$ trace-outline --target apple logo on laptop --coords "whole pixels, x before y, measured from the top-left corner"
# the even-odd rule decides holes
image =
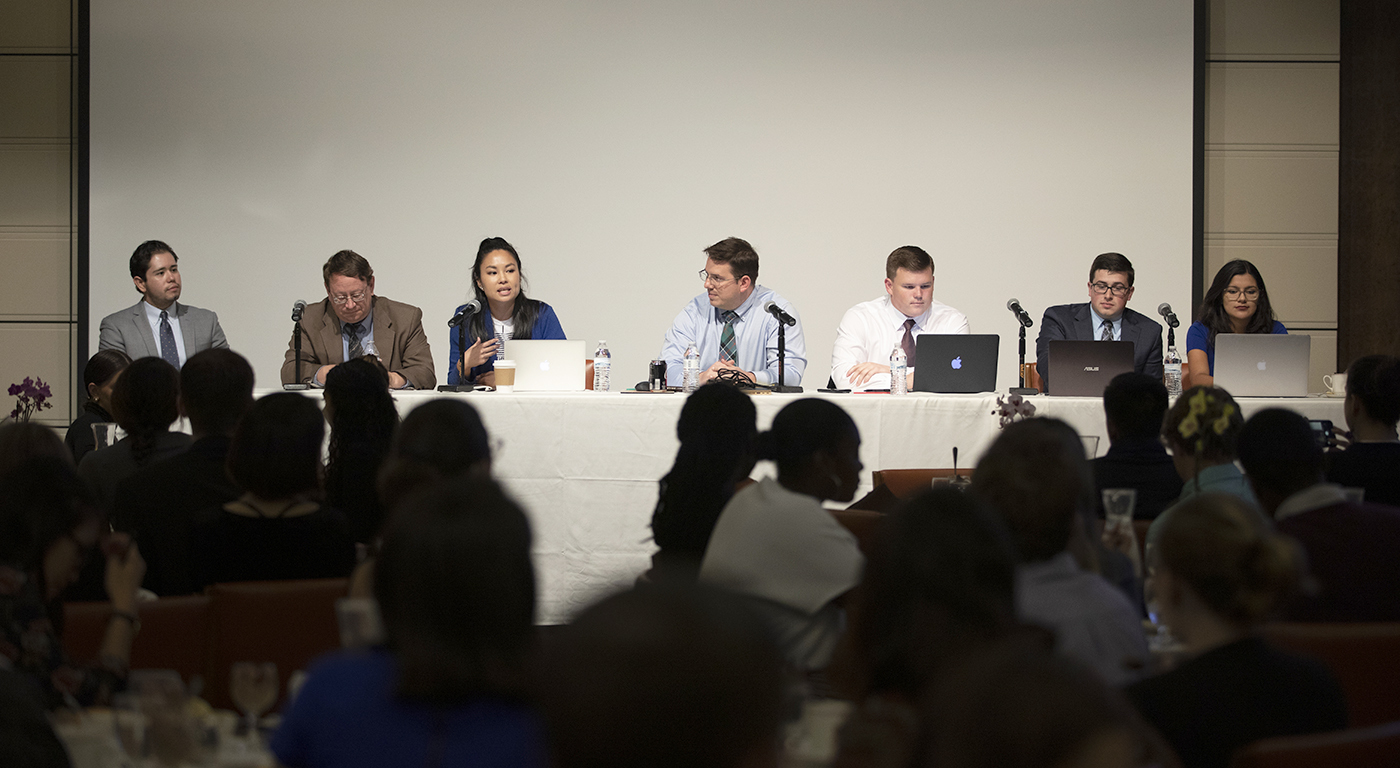
[[[956,370],[960,370],[962,366],[962,362],[960,356],[954,358],[951,362],[952,369]]]
[[[550,368],[549,361],[545,360],[540,363],[540,369],[543,371],[548,371]]]
[[[1258,370],[1262,371],[1266,370],[1266,361],[1260,361],[1257,365]]]

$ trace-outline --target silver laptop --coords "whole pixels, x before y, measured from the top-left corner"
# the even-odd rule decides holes
[[[1302,397],[1307,395],[1310,357],[1310,336],[1300,334],[1222,334],[1216,336],[1214,384],[1226,390],[1236,397]]]
[[[515,392],[544,392],[583,391],[585,387],[585,340],[518,340],[512,339],[507,342],[507,355],[516,362]]]

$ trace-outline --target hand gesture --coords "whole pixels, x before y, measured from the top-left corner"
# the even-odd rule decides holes
[[[146,570],[146,564],[137,547],[128,534],[122,533],[112,533],[103,541],[102,550],[107,558],[104,583],[109,598],[117,610],[130,611],[134,606],[137,591],[141,586]]]
[[[499,344],[498,340],[494,336],[486,338],[478,339],[466,352],[459,364],[459,374],[466,377],[471,369],[481,366],[495,355]]]

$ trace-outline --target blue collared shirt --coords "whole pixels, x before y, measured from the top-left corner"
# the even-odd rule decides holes
[[[1120,313],[1117,319],[1110,321],[1100,316],[1094,308],[1092,303],[1090,303],[1093,329],[1093,340],[1100,340],[1102,337],[1104,324],[1111,325],[1113,341],[1122,341],[1122,331],[1123,313]]]
[[[166,310],[168,321],[172,329],[180,366],[186,362],[187,356],[177,312],[178,302],[173,302]],[[143,301],[144,309],[156,343],[156,350],[160,351],[160,314],[162,310],[155,307],[148,302]]]
[[[743,370],[753,372],[758,384],[775,384],[778,378],[778,320],[762,308],[770,300],[798,320],[797,324],[786,329],[784,385],[799,386],[807,363],[802,323],[796,310],[783,297],[759,284],[746,301],[735,310],[739,316],[734,325],[736,352],[735,364]],[[687,344],[694,341],[700,356],[700,367],[702,372],[718,361],[720,354],[720,338],[724,325],[719,309],[710,305],[707,294],[702,293],[685,307],[666,334],[660,357],[667,363],[667,383],[672,386],[680,386],[683,378],[683,359]]]

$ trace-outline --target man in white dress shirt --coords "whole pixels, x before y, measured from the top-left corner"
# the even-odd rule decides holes
[[[917,246],[907,245],[896,249],[887,257],[885,286],[886,296],[858,304],[846,312],[839,326],[832,356],[831,378],[838,389],[885,389],[889,387],[889,359],[895,346],[903,346],[907,357],[909,383],[911,389],[916,361],[914,339],[920,334],[968,334],[969,327],[965,314],[933,299],[934,265],[929,253]]]

